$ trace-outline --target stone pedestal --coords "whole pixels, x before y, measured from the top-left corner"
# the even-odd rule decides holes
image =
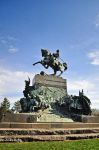
[[[36,85],[42,86],[49,87],[61,88],[66,90],[66,94],[67,92],[67,83],[66,79],[64,79],[61,77],[59,77],[51,75],[42,75],[39,74],[35,75],[35,76],[32,83],[33,86]]]
[[[82,116],[82,118],[81,118],[83,123],[99,123],[99,116]]]
[[[67,94],[67,86],[66,79],[64,79],[61,77],[59,77],[51,75],[43,75],[38,74],[36,75],[35,76],[33,80],[32,85],[32,86],[36,89],[31,92],[32,95],[36,95],[39,96],[40,100],[46,104],[50,106],[56,101],[62,101]]]

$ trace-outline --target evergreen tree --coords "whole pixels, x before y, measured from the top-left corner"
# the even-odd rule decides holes
[[[5,97],[2,103],[1,104],[1,108],[5,111],[9,110],[10,106],[10,104],[9,100]]]
[[[20,101],[17,101],[15,102],[13,107],[16,112],[20,112],[21,108],[21,106]]]

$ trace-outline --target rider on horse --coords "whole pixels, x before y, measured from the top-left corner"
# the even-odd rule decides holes
[[[56,50],[56,53],[51,54],[48,50],[44,49],[41,49],[41,53],[42,53],[43,60],[40,61],[33,64],[34,65],[38,64],[39,63],[43,65],[47,70],[49,66],[50,67],[54,70],[54,75],[56,75],[56,72],[59,71],[61,72],[60,76],[67,68],[67,64],[65,63],[61,64],[63,63],[60,63],[58,59],[59,59],[59,50]]]
[[[58,59],[59,57],[59,50],[57,48],[56,53],[51,54],[56,58]]]
[[[43,51],[46,49],[41,49],[42,55],[44,58],[45,56],[44,60],[48,63],[51,62],[53,65],[54,67],[57,63],[58,66],[59,60],[58,62],[59,54],[59,50],[56,50],[56,53],[51,54],[48,50],[44,51],[47,53],[43,53]]]

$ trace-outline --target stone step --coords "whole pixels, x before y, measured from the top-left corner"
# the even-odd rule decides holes
[[[15,128],[13,129],[17,128],[21,128],[24,129],[25,128],[30,129],[28,128],[37,129],[52,129],[56,128],[54,129],[58,128],[63,129],[61,128],[65,129],[64,128],[66,129],[71,128],[69,129],[74,128],[89,128],[87,129],[92,128],[98,128],[99,127],[99,123],[76,123],[72,122],[74,123],[70,123],[66,122],[68,123],[64,122],[60,123],[59,122],[53,123],[54,122],[44,123],[23,123],[9,122],[4,122],[0,123],[0,128]]]
[[[4,136],[0,136],[0,142],[25,142],[40,141],[60,141],[73,140],[86,139],[99,138],[99,133],[92,133],[90,134],[77,134],[63,135],[32,135],[34,136],[26,135],[14,135],[10,136],[12,135],[8,136],[6,135]]]
[[[64,135],[77,134],[79,135],[80,134],[99,133],[99,128],[88,128],[90,129],[86,128],[78,128],[68,129],[70,128],[66,129],[30,129],[32,128],[28,129],[20,129],[22,128],[17,129],[5,128],[0,128],[0,136],[9,135],[9,136],[13,135],[17,136],[15,135],[26,135],[30,136],[35,135]]]

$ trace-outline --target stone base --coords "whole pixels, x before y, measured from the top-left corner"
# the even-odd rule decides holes
[[[30,113],[15,113],[17,114],[11,113],[7,113],[5,114],[4,114],[1,120],[1,122],[14,122],[27,123],[32,123],[37,122],[37,115]]]
[[[81,120],[82,120],[83,123],[99,123],[99,116],[82,116]]]
[[[38,116],[39,116],[37,120],[37,122],[41,122],[39,123],[43,122],[47,122],[45,123],[51,122],[55,123],[56,122],[60,122],[60,123],[64,122],[68,123],[66,122],[73,122],[73,120],[67,116],[62,114],[62,113],[57,112],[59,111],[54,110],[54,111],[50,109],[51,110],[48,109],[43,111],[38,112]]]
[[[51,107],[52,103],[55,103],[56,99],[58,101],[62,101],[67,95],[67,87],[66,80],[61,77],[59,77],[51,75],[42,75],[39,74],[35,75],[35,76],[33,80],[32,86],[34,89],[30,91],[31,95],[35,95],[38,96],[41,102],[46,104],[47,105]]]
[[[58,128],[63,129],[76,129],[74,128],[79,129],[83,129],[88,128],[86,129],[94,128],[92,129],[99,128],[99,123],[72,123],[64,122],[66,123],[62,122],[64,123],[55,122],[57,123],[50,122],[52,123],[48,122],[50,123],[42,123],[44,122],[40,123],[26,123],[12,122],[3,122],[1,123],[0,124],[0,128],[12,128],[12,129],[16,128],[20,129],[18,128],[23,129],[31,129],[29,128],[34,129],[43,129],[41,130],[46,129],[51,129],[49,130],[56,129],[60,129]]]
[[[67,91],[67,88],[66,79],[64,79],[61,77],[59,77],[51,75],[44,75],[36,74],[38,75],[34,75],[36,76],[34,77],[32,85],[35,86],[33,85],[38,85],[45,86],[46,88],[46,86],[50,87],[63,88]]]

